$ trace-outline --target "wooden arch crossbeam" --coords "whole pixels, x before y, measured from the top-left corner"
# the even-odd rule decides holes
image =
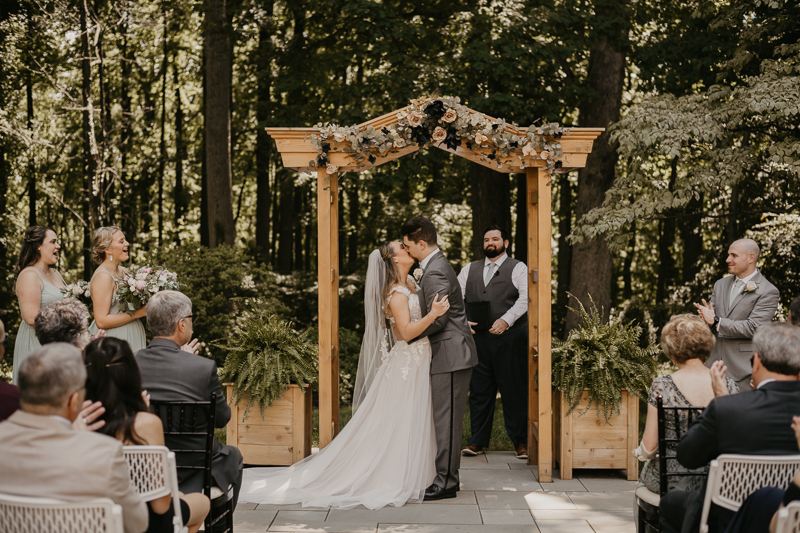
[[[521,148],[515,149],[499,163],[486,157],[492,148],[460,146],[453,151],[431,142],[431,145],[497,171],[507,173],[525,172],[527,179],[528,278],[529,290],[529,427],[528,434],[529,464],[538,464],[540,482],[552,481],[553,456],[552,443],[553,426],[551,382],[551,180],[545,168],[545,161],[523,155]],[[417,144],[391,150],[371,163],[365,161],[359,165],[345,149],[349,143],[340,143],[328,152],[328,161],[339,168],[337,172],[329,175],[324,167],[310,166],[319,154],[309,138],[319,132],[316,128],[266,128],[267,133],[275,140],[285,168],[317,174],[318,214],[319,354],[319,445],[324,448],[339,430],[339,337],[338,282],[339,278],[338,235],[338,173],[349,171],[363,171],[395,160],[419,150]],[[572,128],[559,141],[562,147],[562,167],[556,172],[565,172],[584,167],[595,140],[605,129],[601,128]],[[398,114],[410,108],[405,107],[358,125],[362,130],[372,126],[377,129],[396,123]],[[522,137],[528,130],[508,125],[506,129]],[[538,382],[532,379],[538,370]]]

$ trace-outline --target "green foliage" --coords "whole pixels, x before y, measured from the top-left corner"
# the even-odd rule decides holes
[[[266,310],[273,314],[286,318],[290,317],[290,309],[279,300],[275,275],[257,264],[240,249],[226,246],[210,249],[192,244],[179,247],[166,246],[147,256],[147,263],[161,265],[177,273],[178,280],[182,285],[182,291],[193,301],[193,324],[195,333],[202,343],[202,354],[214,359],[220,367],[225,361],[228,351],[226,343],[215,343],[231,336],[242,302],[246,301],[251,305]],[[208,350],[211,343],[215,346],[215,350]]]
[[[243,312],[227,341],[220,341],[214,346],[225,346],[229,355],[220,374],[221,382],[233,382],[232,401],[237,405],[246,395],[250,395],[244,412],[246,417],[255,402],[262,411],[285,392],[291,383],[302,387],[317,380],[318,364],[317,346],[306,333],[293,330],[289,322],[265,311],[260,307],[252,307]]]
[[[643,329],[634,322],[624,323],[620,320],[612,320],[604,324],[594,302],[589,313],[579,301],[580,310],[569,309],[580,314],[582,326],[571,331],[565,341],[553,340],[552,357],[553,387],[561,391],[572,412],[581,400],[584,390],[588,388],[589,402],[584,413],[594,405],[599,416],[601,409],[607,421],[613,411],[618,413],[623,389],[640,398],[646,398],[650,386],[656,375],[656,359],[660,351],[653,343],[644,349],[638,343]]]

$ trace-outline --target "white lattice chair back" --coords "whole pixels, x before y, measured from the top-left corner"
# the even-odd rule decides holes
[[[707,533],[709,528],[707,524],[711,503],[735,512],[750,494],[761,488],[770,486],[786,489],[800,466],[800,455],[766,456],[723,454],[710,463],[707,486],[700,523],[700,533]]]
[[[82,502],[64,502],[50,499],[32,498],[0,494],[0,530],[4,533],[57,532],[103,533],[123,533],[122,508],[109,499],[105,498]]]
[[[779,510],[776,529],[776,533],[800,533],[800,501],[794,501],[789,503],[789,505]]]
[[[175,454],[165,446],[145,446],[134,445],[123,447],[123,452],[127,462],[131,479],[139,494],[144,501],[148,502],[172,493],[174,515],[173,524],[175,533],[186,531],[183,522],[180,504]]]

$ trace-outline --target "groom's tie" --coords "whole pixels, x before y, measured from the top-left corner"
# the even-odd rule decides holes
[[[484,281],[484,285],[487,286],[491,280],[493,276],[493,272],[495,267],[496,266],[494,262],[490,262],[488,266],[488,268]]]
[[[732,304],[734,300],[741,290],[741,285],[743,284],[742,280],[741,280],[737,278],[732,287],[729,299],[729,303]]]

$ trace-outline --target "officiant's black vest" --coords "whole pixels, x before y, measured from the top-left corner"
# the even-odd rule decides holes
[[[490,328],[493,323],[504,315],[515,303],[519,297],[519,292],[512,282],[512,273],[515,267],[521,261],[507,257],[501,266],[495,272],[488,285],[484,286],[484,266],[485,260],[480,260],[470,263],[470,269],[466,285],[465,302],[489,302],[489,314],[488,327]],[[527,311],[506,331],[511,332],[527,327]]]

